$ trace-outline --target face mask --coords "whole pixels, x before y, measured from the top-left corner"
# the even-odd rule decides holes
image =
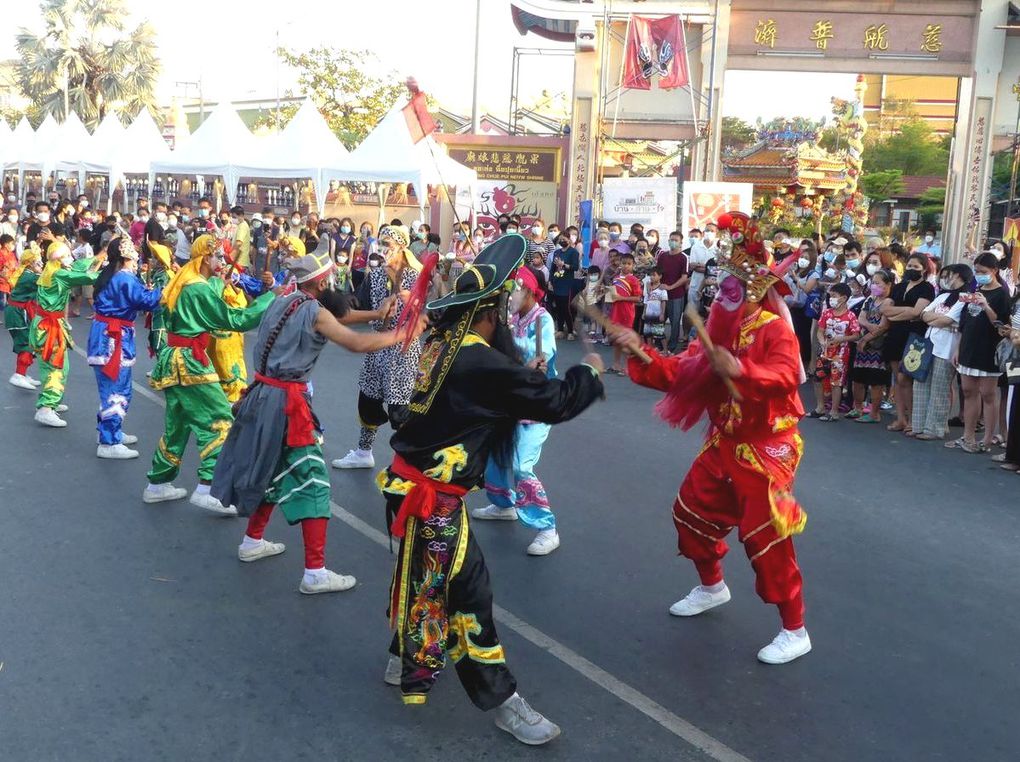
[[[940,288],[944,291],[949,291],[953,290],[952,279],[944,278],[939,280],[939,284]]]
[[[73,216],[75,212],[75,211],[74,207],[66,207],[64,210],[64,214],[67,216]]]
[[[541,236],[544,232],[544,228],[540,225],[534,225],[532,228],[532,232],[537,236]]]
[[[186,223],[190,221],[190,216],[188,215],[182,215],[180,219],[184,222]]]
[[[831,252],[827,252],[823,255],[824,261],[832,263],[835,259],[835,253],[830,251]]]
[[[9,222],[13,224],[17,224],[18,220],[18,216],[16,215],[9,215],[8,218]]]
[[[378,260],[370,260],[369,265],[372,268],[377,268],[381,266],[381,262]]]
[[[909,281],[915,282],[921,280],[922,276],[922,272],[918,270],[909,269],[905,270],[904,277]]]
[[[829,307],[833,309],[838,309],[842,304],[842,298],[838,297],[830,297],[828,300]]]
[[[825,272],[825,277],[829,279],[836,279],[838,272],[833,268],[828,268]]]
[[[704,241],[709,245],[713,242],[715,238],[715,233],[709,231],[704,234]]]
[[[592,283],[596,283],[599,281],[600,277],[599,275],[592,275],[587,279]]]
[[[621,236],[621,232],[610,231],[609,235],[611,240],[615,242],[619,240]]]
[[[36,215],[39,222],[43,224],[49,223],[50,215],[48,212],[41,212]]]
[[[176,229],[178,224],[177,220],[173,218],[169,218],[168,221],[168,225],[170,229]]]
[[[848,269],[855,270],[860,266],[860,259],[850,259],[852,260],[847,260],[846,265]]]
[[[199,208],[197,213],[199,218],[205,218],[209,216],[209,209],[203,208]]]
[[[798,263],[798,268],[802,269],[806,269],[810,264],[810,259],[802,257],[798,259],[797,265]]]
[[[554,241],[558,238],[559,234],[559,230],[549,230],[547,236],[549,240]]]
[[[870,288],[870,292],[873,297],[879,297],[884,296],[885,290],[885,286],[878,284],[872,284]]]
[[[82,209],[88,209],[90,204],[88,200],[84,200],[80,201]]]
[[[933,241],[934,237],[930,235],[926,235],[924,241],[925,239],[925,243],[930,245]]]
[[[513,227],[508,227],[506,231],[508,235],[509,234],[514,234],[518,233],[518,229]]]
[[[351,231],[351,229],[349,225],[342,225],[340,229],[340,232],[345,235],[349,234]]]
[[[609,242],[609,238],[599,238],[598,241],[599,247],[603,249],[608,248]]]
[[[138,218],[140,222],[144,223],[148,223],[149,218],[146,214],[145,216],[141,216]]]
[[[299,226],[301,222],[301,218],[299,217],[292,217],[291,220],[291,224],[294,226]]]
[[[73,258],[70,254],[63,256],[60,260],[61,265],[66,268],[71,268],[73,264]]]
[[[975,277],[977,284],[981,286],[988,285],[992,282],[993,276],[989,274],[976,274]]]
[[[992,253],[994,254],[997,259],[1001,260],[1005,256],[1005,252],[999,247],[997,246],[992,249]]]
[[[680,250],[681,246],[681,241],[673,239],[668,242],[669,250],[674,251]]]
[[[340,264],[342,265],[347,263],[349,257],[345,256],[340,256],[338,259]]]
[[[873,264],[868,264],[866,267],[866,271],[869,276],[873,276],[880,269],[879,265]]]
[[[651,236],[646,239],[648,240],[650,245],[654,246],[658,244],[658,238],[654,236]]]
[[[417,233],[417,237],[421,240],[427,240],[428,235],[428,231],[420,231]]]

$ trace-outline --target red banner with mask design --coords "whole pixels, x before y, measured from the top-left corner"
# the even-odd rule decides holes
[[[685,86],[689,83],[689,77],[684,28],[679,14],[655,19],[637,16],[631,19],[625,51],[624,72],[622,84],[624,88],[647,90],[651,88],[652,77],[659,76],[659,88],[668,89]]]

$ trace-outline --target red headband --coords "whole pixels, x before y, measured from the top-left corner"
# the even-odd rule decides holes
[[[545,291],[539,286],[539,282],[534,274],[528,267],[522,266],[517,270],[516,279],[519,284],[533,293],[537,301],[541,301],[544,297]]]

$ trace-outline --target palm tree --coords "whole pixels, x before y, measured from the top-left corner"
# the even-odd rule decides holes
[[[21,59],[15,66],[19,88],[32,103],[39,119],[51,112],[58,121],[63,120],[69,110],[74,110],[87,126],[94,128],[110,110],[132,118],[143,108],[155,106],[154,87],[160,71],[160,63],[156,54],[155,31],[147,22],[127,31],[125,22],[128,12],[124,0],[42,0],[40,7],[45,29],[40,36],[22,28],[16,36],[16,47]]]

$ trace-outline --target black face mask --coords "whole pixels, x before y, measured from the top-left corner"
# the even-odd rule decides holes
[[[922,272],[917,270],[909,269],[904,271],[904,275],[905,279],[909,281],[914,282],[921,280],[922,276]]]

